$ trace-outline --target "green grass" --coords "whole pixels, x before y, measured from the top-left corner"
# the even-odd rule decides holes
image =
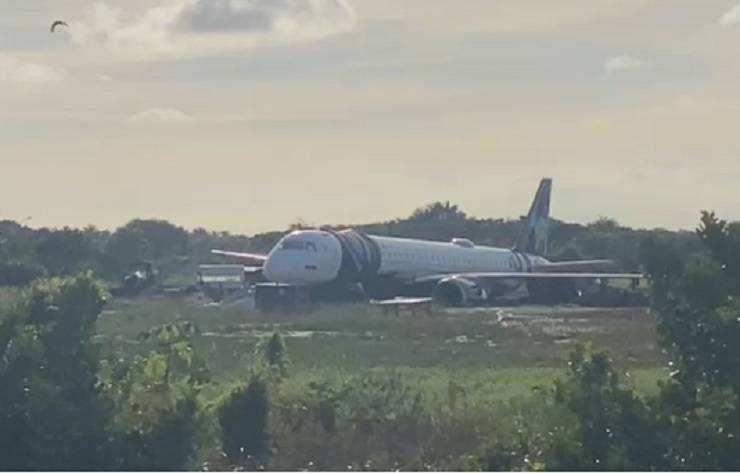
[[[160,299],[113,300],[98,322],[99,339],[106,353],[117,351],[129,355],[147,351],[148,347],[136,341],[137,334],[151,327],[176,320],[196,322],[201,332],[196,343],[207,360],[215,382],[229,382],[246,379],[253,363],[255,347],[259,339],[277,329],[283,334],[292,365],[289,383],[299,386],[317,379],[337,379],[371,371],[398,370],[409,384],[421,386],[426,392],[443,392],[451,380],[487,399],[505,400],[525,395],[537,386],[550,386],[553,380],[564,373],[568,354],[576,342],[590,342],[594,348],[609,351],[624,379],[644,392],[654,389],[655,379],[664,376],[664,359],[656,342],[654,320],[642,309],[616,310],[529,307],[494,310],[436,310],[431,316],[403,314],[399,317],[381,314],[374,306],[358,305],[329,307],[305,314],[263,315],[244,307],[205,307],[188,299]]]

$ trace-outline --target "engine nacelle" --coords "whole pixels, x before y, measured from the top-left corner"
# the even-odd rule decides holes
[[[433,293],[433,297],[436,302],[442,305],[450,307],[462,307],[474,305],[482,303],[487,300],[487,292],[476,281],[462,277],[452,276],[443,279],[438,282]]]

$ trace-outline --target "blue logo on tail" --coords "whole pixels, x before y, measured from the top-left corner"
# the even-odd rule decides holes
[[[550,178],[546,178],[541,181],[533,202],[531,206],[522,231],[514,249],[519,252],[536,255],[545,256],[547,252],[550,200],[552,181]]]

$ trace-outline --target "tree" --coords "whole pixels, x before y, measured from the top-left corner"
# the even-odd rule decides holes
[[[713,212],[702,211],[700,222],[697,232],[703,243],[709,252],[711,256],[720,267],[722,272],[737,288],[740,281],[740,254],[737,252],[740,247],[740,224],[729,224],[724,220],[718,219]],[[736,289],[733,293],[740,292],[740,289]]]
[[[0,263],[16,263],[31,266],[37,263],[34,245],[34,230],[23,226],[13,221],[5,220],[0,222]]]
[[[115,413],[111,427],[116,443],[116,449],[110,461],[119,469],[166,470],[182,470],[192,456],[195,440],[202,427],[199,422],[197,397],[202,387],[208,380],[208,370],[197,349],[195,338],[199,332],[191,322],[178,322],[155,327],[139,335],[139,342],[151,344],[152,350],[146,355],[139,355],[129,362],[119,355],[104,361],[102,376],[105,396],[111,401],[111,410]]]
[[[596,220],[588,224],[587,227],[601,231],[614,231],[620,228],[619,223],[615,219],[602,216]]]
[[[72,278],[45,280],[35,283],[26,292],[21,303],[4,321],[0,330],[0,449],[0,468],[22,470],[30,469],[53,470],[76,469],[96,469],[104,467],[109,446],[107,433],[108,415],[97,385],[97,354],[92,341],[93,327],[105,301],[105,292],[89,273]]]
[[[436,202],[415,210],[410,218],[413,220],[419,220],[423,221],[428,220],[462,220],[466,218],[466,214],[460,210],[458,206],[447,201],[443,202]]]
[[[52,230],[44,229],[37,231],[35,236],[37,257],[39,262],[51,276],[57,276],[74,274],[82,269],[91,269],[93,265],[93,260],[96,255],[92,243],[82,231],[66,227],[60,230]]]
[[[20,263],[7,263],[3,264],[0,264],[0,286],[22,287],[26,286],[35,280],[44,276],[44,272],[43,268],[36,266],[30,266]]]
[[[556,401],[566,406],[577,418],[574,442],[567,448],[563,449],[566,444],[559,439],[553,443],[546,458],[547,468],[558,469],[615,470],[645,470],[662,469],[667,467],[662,459],[665,448],[661,440],[652,411],[632,390],[621,387],[618,376],[612,367],[612,363],[606,352],[591,353],[590,349],[581,344],[570,354],[568,365],[568,376],[564,382],[556,382],[555,393]]]
[[[270,438],[267,429],[268,417],[270,408],[268,395],[267,384],[256,374],[247,384],[238,385],[229,392],[218,408],[218,417],[222,435],[222,448],[232,465],[243,465],[249,460],[253,460],[252,464],[265,462],[269,451],[269,444]]]
[[[664,347],[670,355],[671,379],[661,385],[660,394],[656,401],[661,429],[667,433],[671,449],[666,455],[674,468],[703,469],[739,469],[740,463],[736,453],[740,447],[740,349],[737,343],[740,333],[740,305],[737,301],[740,289],[737,267],[740,242],[736,228],[719,219],[711,212],[702,212],[697,232],[708,254],[707,258],[689,260],[674,247],[652,241],[647,248],[653,253],[647,261],[653,290],[653,305],[658,316],[658,327]]]
[[[136,232],[148,243],[151,249],[151,258],[157,260],[176,255],[184,255],[188,253],[189,241],[188,233],[182,228],[164,220],[148,220],[136,219],[131,221],[119,230],[124,230]]]
[[[151,260],[154,254],[151,245],[144,235],[138,230],[124,227],[115,231],[106,243],[103,254],[103,264],[104,272],[109,276],[118,278],[134,264],[144,260]]]
[[[107,298],[102,286],[87,272],[74,277],[38,281],[25,291],[19,304],[0,319],[0,470],[82,470],[183,469],[193,452],[194,439],[199,431],[197,393],[204,380],[204,365],[199,358],[192,339],[195,330],[187,324],[176,324],[151,332],[150,336],[156,339],[155,350],[147,356],[137,356],[132,362],[117,356],[100,364],[97,348],[93,341],[94,326]]]

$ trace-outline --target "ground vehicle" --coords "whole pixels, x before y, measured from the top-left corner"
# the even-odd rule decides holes
[[[156,280],[157,274],[151,262],[147,261],[141,261],[130,264],[131,269],[123,275],[121,286],[110,291],[117,296],[133,296],[138,295],[147,289],[152,287]]]

